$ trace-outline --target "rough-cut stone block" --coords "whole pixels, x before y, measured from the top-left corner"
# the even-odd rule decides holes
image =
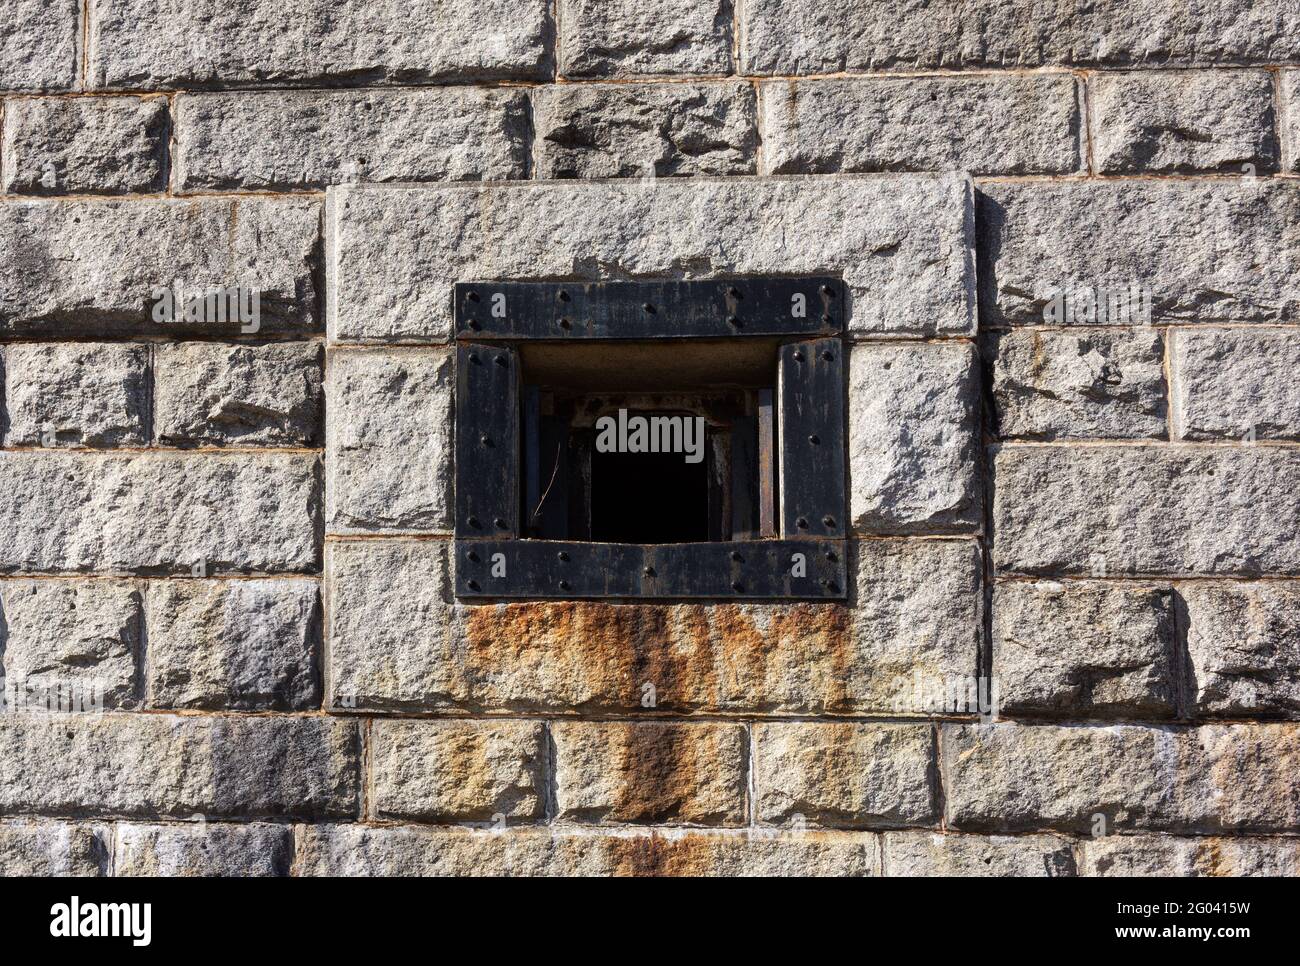
[[[1278,329],[1179,329],[1170,336],[1173,424],[1177,438],[1197,440],[1222,439],[1300,439],[1300,342],[1300,334]]]
[[[80,62],[81,0],[8,0],[4,19],[0,23],[0,91],[67,91],[76,87]]]
[[[191,332],[235,336],[240,330],[238,319],[221,324],[188,323],[178,310],[173,323],[154,321],[161,290],[170,288],[187,300],[211,288],[240,286],[260,293],[261,331],[314,329],[317,317],[314,275],[320,230],[320,203],[312,199],[239,198],[235,199],[55,201],[23,201],[0,205],[0,276],[7,280],[0,304],[0,333],[79,334]]]
[[[104,844],[93,828],[87,826],[52,822],[0,821],[0,875],[10,879],[22,877],[97,877],[102,874],[105,857]]]
[[[1289,581],[1221,584],[1184,584],[1179,589],[1187,611],[1187,642],[1194,678],[1196,709],[1202,713],[1241,716],[1280,714],[1300,717],[1300,584]]]
[[[1300,877],[1300,839],[1232,838],[1209,837],[1181,838],[1165,836],[1109,835],[1086,840],[1081,845],[1080,871],[1084,876],[1161,877]]]
[[[140,825],[121,823],[116,829],[113,869],[116,876],[179,877],[215,876],[226,877],[288,876],[293,858],[293,829],[287,825],[198,823],[183,825]]]
[[[573,77],[669,74],[728,74],[732,72],[732,0],[614,0],[559,0],[557,13],[560,26],[559,73]]]
[[[455,378],[453,356],[445,350],[351,350],[332,353],[327,378],[328,416],[326,444],[327,526],[331,533],[361,533],[377,531],[445,531],[451,529],[453,465],[452,400]]]
[[[237,189],[270,191],[308,189],[349,182],[464,180],[503,180],[528,176],[528,97],[523,91],[464,87],[424,89],[243,92],[184,94],[177,98],[176,141],[177,186],[183,190]]]
[[[857,531],[872,533],[946,533],[976,530],[981,522],[979,369],[974,348],[968,344],[944,345],[855,345],[850,358],[849,415],[849,458],[852,525]]]
[[[968,712],[982,630],[981,553],[974,540],[871,540],[857,548],[857,608],[832,604],[661,605],[574,601],[465,606],[453,604],[446,544],[427,541],[353,541],[330,543],[328,568],[332,700],[335,708],[371,710],[563,710],[644,711],[649,694],[658,710],[785,713],[938,713],[958,698]]]
[[[1077,873],[1071,841],[1052,835],[995,836],[939,833],[927,831],[888,832],[883,835],[883,874],[890,876],[923,877],[989,876],[1006,877],[1070,877]]]
[[[756,814],[760,823],[780,825],[805,822],[826,826],[855,827],[891,827],[933,824],[937,819],[935,800],[935,746],[933,729],[927,725],[760,723],[753,725],[754,789]]]
[[[892,176],[825,179],[662,179],[649,186],[638,182],[445,185],[415,188],[351,187],[330,189],[327,247],[331,336],[337,341],[444,340],[451,334],[452,284],[457,280],[502,279],[705,277],[762,274],[842,274],[852,295],[851,329],[857,332],[972,333],[971,184],[961,177]]]
[[[1136,4],[1128,0],[1106,0],[1085,4],[1050,3],[1038,4],[1008,3],[1003,0],[973,0],[959,4],[897,3],[886,0],[745,0],[741,8],[740,69],[745,74],[815,74],[858,70],[954,68],[988,66],[1029,68],[1047,65],[1136,66],[1158,64],[1276,63],[1300,59],[1300,12],[1285,0],[1259,0],[1246,7],[1228,0],[1211,0],[1191,6],[1181,0],[1157,0]]]
[[[145,446],[149,441],[148,417],[150,409],[149,346],[137,344],[107,343],[30,343],[9,345],[3,349],[6,421],[5,441],[7,446],[92,447]]]
[[[15,710],[36,706],[56,710],[86,709],[101,710],[135,705],[138,696],[137,667],[142,644],[143,611],[141,590],[135,584],[117,581],[23,580],[0,583],[0,675],[5,681],[4,701],[18,706]]]
[[[545,810],[546,727],[538,721],[377,721],[372,728],[372,805],[376,817],[445,823],[464,822],[532,821],[543,817]]]
[[[13,98],[5,104],[3,190],[11,193],[45,195],[96,193],[115,194],[160,191],[166,187],[168,124],[167,100],[163,98],[108,97],[100,98]]]
[[[980,317],[982,324],[1041,324],[1055,296],[1063,291],[1078,304],[1088,291],[1108,302],[1107,322],[1300,322],[1300,184],[1262,179],[1081,181],[1064,183],[990,183],[982,187],[979,209]],[[1095,323],[1097,312],[1063,312],[1073,322]]]
[[[154,358],[155,432],[163,446],[312,446],[320,443],[323,414],[322,370],[323,354],[320,344],[312,342],[290,342],[261,345],[194,342],[157,345]]]
[[[350,0],[165,0],[90,0],[88,83],[97,88],[185,87],[316,81],[349,82],[417,82],[438,79],[549,78],[552,28],[549,0],[407,0],[401,3]]]
[[[356,818],[359,786],[359,742],[355,724],[335,719],[304,717],[200,717],[132,714],[0,715],[0,743],[6,750],[0,761],[0,812],[48,815],[88,815],[189,817],[197,813],[218,817]]]
[[[1267,72],[1226,70],[1204,71],[1171,71],[1100,72],[1089,81],[1094,163],[1098,172],[1107,174],[1212,172],[1252,174],[1276,170],[1278,162],[1274,130],[1275,118],[1273,80]]]
[[[535,165],[537,178],[651,177],[706,174],[719,175],[754,174],[758,141],[754,90],[745,82],[679,84],[572,84],[537,88],[534,94],[534,125],[537,132]]]
[[[1010,830],[1048,828],[1092,833],[1103,824],[1107,832],[1256,830],[1285,832],[1300,827],[1300,792],[1293,778],[1300,763],[1299,725],[1230,725],[1180,729],[1130,726],[943,725],[941,762],[948,823],[960,829]]]
[[[148,701],[154,708],[270,711],[307,710],[320,706],[320,599],[318,582],[309,578],[275,578],[250,580],[176,580],[152,582],[148,595]]]
[[[304,572],[318,568],[320,555],[319,518],[320,487],[318,459],[301,454],[138,454],[129,456],[38,451],[0,452],[0,492],[25,494],[24,500],[0,500],[0,573],[89,572],[106,574],[151,573]],[[41,525],[34,523],[32,509],[41,508]]]
[[[890,171],[969,171],[974,174],[1068,174],[1081,169],[1079,97],[1074,79],[1067,75],[1036,76],[1011,74],[994,77],[773,81],[761,85],[764,174],[807,174]]]
[[[1164,341],[1159,332],[1145,328],[1121,331],[1089,330],[1051,332],[1037,329],[1003,333],[990,340],[992,387],[999,437],[1045,440],[1068,439],[1165,438],[1166,424]]]
[[[692,825],[739,825],[744,823],[747,773],[747,739],[744,726],[736,724],[710,724],[595,722],[564,722],[553,724],[557,818],[563,821],[597,823],[663,822]]]
[[[1131,718],[1170,717],[1176,713],[1178,645],[1172,594],[1169,590],[1072,581],[1068,583],[1018,582],[998,584],[993,597],[993,674],[998,686],[1002,712],[1065,714],[1083,718],[1113,715]]]
[[[878,836],[870,833],[805,833],[776,836],[762,832],[710,833],[683,831],[618,830],[580,831],[513,830],[506,832],[449,831],[404,827],[373,828],[354,825],[312,825],[303,828],[297,873],[314,876],[634,876],[865,876],[879,874]]]
[[[1047,446],[1005,446],[995,455],[994,558],[998,570],[1033,574],[1136,575],[1243,575],[1300,573],[1300,503],[1295,500],[1295,481],[1300,473],[1300,452],[1268,447],[1117,446],[1075,447]]]
[[[1283,156],[1286,160],[1285,169],[1293,173],[1300,172],[1300,70],[1280,71],[1279,79],[1282,114],[1279,125]]]

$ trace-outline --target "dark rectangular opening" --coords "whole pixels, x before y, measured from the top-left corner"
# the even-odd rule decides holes
[[[709,460],[702,451],[700,462],[690,463],[678,452],[650,453],[603,452],[597,447],[591,455],[591,539],[596,542],[645,544],[702,542],[710,540]],[[653,414],[636,414],[652,418]]]

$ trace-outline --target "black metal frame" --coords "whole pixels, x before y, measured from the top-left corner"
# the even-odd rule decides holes
[[[457,339],[456,414],[455,594],[464,598],[842,599],[846,596],[845,363],[841,334],[846,310],[841,280],[818,277],[652,282],[458,283],[453,290]],[[706,543],[639,545],[520,539],[520,356],[515,344],[533,340],[640,340],[759,337],[778,338],[779,537]]]

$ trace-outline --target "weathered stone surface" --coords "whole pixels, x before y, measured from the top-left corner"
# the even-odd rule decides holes
[[[593,823],[665,822],[692,825],[743,825],[745,818],[747,771],[747,740],[744,725],[641,722],[558,722],[553,725],[557,818],[562,821]]]
[[[103,343],[10,344],[3,349],[6,430],[5,441],[8,446],[93,447],[144,446],[149,442],[149,347],[141,344]]]
[[[453,604],[447,546],[440,541],[334,542],[328,548],[329,633],[333,707],[366,710],[503,710],[644,712],[648,696],[659,711],[683,713],[703,711],[786,713],[938,713],[953,694],[965,697],[974,678],[982,630],[981,553],[974,540],[874,540],[860,543],[857,554],[857,608],[828,604],[662,605],[574,601],[465,606]]]
[[[299,190],[357,181],[501,180],[527,177],[529,123],[527,94],[518,90],[448,87],[419,89],[244,92],[184,94],[177,98],[177,186],[184,190],[234,189],[257,190]]]
[[[414,82],[438,79],[542,78],[549,77],[551,22],[548,0],[413,0],[399,4],[362,0],[164,0],[90,0],[88,83],[98,88],[177,87],[314,81],[363,82]]]
[[[157,97],[53,98],[11,98],[5,105],[3,188],[8,193],[51,195],[74,193],[97,193],[114,194],[160,191],[166,187],[168,114],[166,98]]]
[[[1300,717],[1300,586],[1292,581],[1224,584],[1186,584],[1178,588],[1187,608],[1187,642],[1194,678],[1196,708],[1200,713],[1240,716],[1279,714]]]
[[[1004,582],[995,587],[993,602],[993,673],[998,685],[1002,712],[1067,714],[1082,718],[1114,715],[1132,718],[1171,717],[1177,712],[1178,646],[1172,594],[1168,589],[1082,582],[1044,582]]]
[[[545,771],[547,736],[544,724],[533,721],[377,721],[372,728],[372,805],[376,818],[421,820],[437,822],[527,822],[541,818],[545,812]]]
[[[327,524],[330,533],[363,533],[377,531],[448,531],[452,524],[453,449],[452,402],[455,376],[453,355],[445,350],[393,350],[337,351],[331,356],[326,389],[330,414],[326,438]]]
[[[1293,779],[1300,762],[1300,733],[1295,725],[1229,725],[1179,729],[1130,726],[943,725],[941,764],[949,825],[962,829],[1010,830],[1044,828],[1093,833],[1103,815],[1107,832],[1258,830],[1294,830],[1300,823],[1300,790]]]
[[[211,876],[231,877],[288,876],[293,857],[293,829],[287,825],[198,823],[186,825],[139,825],[123,823],[116,827],[114,859],[114,876],[182,877]]]
[[[1192,838],[1132,835],[1110,835],[1083,841],[1081,848],[1081,873],[1087,876],[1224,877],[1292,877],[1300,875],[1300,840],[1294,839],[1196,837]]]
[[[851,827],[891,827],[933,824],[937,819],[935,799],[935,737],[930,725],[824,724],[802,723],[757,723],[753,725],[754,789],[756,814],[760,823],[781,825],[804,822],[826,826]]]
[[[51,822],[0,821],[0,874],[7,878],[46,876],[79,877],[101,876],[105,857],[103,843],[92,828],[88,826]]]
[[[1214,0],[1191,7],[1179,0],[1156,0],[1140,4],[1117,0],[1078,5],[1056,3],[1031,5],[982,0],[960,4],[898,4],[882,0],[745,0],[741,14],[740,68],[742,73],[783,74],[890,69],[914,69],[998,66],[1027,68],[1055,64],[1118,66],[1157,64],[1275,63],[1300,58],[1300,12],[1282,0],[1259,0],[1246,9],[1228,0]]]
[[[1006,446],[995,455],[994,558],[998,570],[1033,574],[1140,575],[1240,575],[1300,573],[1300,504],[1295,500],[1294,485],[1300,470],[1300,452],[1265,447],[1113,446]]]
[[[573,77],[667,74],[728,74],[732,72],[732,0],[647,0],[638,3],[625,0],[558,0],[560,74]]]
[[[1278,159],[1273,131],[1275,120],[1273,80],[1265,71],[1178,71],[1100,72],[1089,79],[1094,163],[1100,173],[1162,173],[1213,172],[1251,174],[1277,170]]]
[[[5,18],[0,24],[0,91],[66,91],[76,87],[80,57],[80,0],[9,0]]]
[[[1280,100],[1282,111],[1282,116],[1279,123],[1279,134],[1282,145],[1283,158],[1287,159],[1285,169],[1292,172],[1300,172],[1300,70],[1279,71]]]
[[[1067,75],[1038,76],[1011,74],[994,77],[773,81],[761,84],[764,174],[798,174],[891,171],[969,171],[974,174],[1068,174],[1081,169],[1079,96],[1075,80]],[[989,130],[998,130],[999,137],[989,138]]]
[[[84,454],[49,451],[0,452],[0,492],[27,494],[25,500],[0,500],[0,573],[72,572],[189,574],[201,564],[209,574],[235,572],[310,572],[320,564],[318,459],[300,454],[230,455],[153,453],[130,455]],[[43,526],[33,526],[32,507],[42,507]]]
[[[1068,877],[1078,873],[1070,840],[1050,835],[993,836],[913,831],[883,833],[884,875],[913,877],[962,876]]]
[[[135,705],[138,696],[137,669],[143,634],[142,595],[137,585],[121,581],[19,580],[0,583],[0,675],[5,681],[4,700],[20,710],[35,706],[55,710],[88,709],[100,710]]]
[[[315,342],[288,342],[262,345],[194,342],[157,345],[154,358],[155,432],[162,445],[245,446],[310,446],[319,444],[323,419],[323,348]]]
[[[297,870],[299,875],[368,876],[515,876],[863,876],[879,874],[878,836],[870,833],[804,833],[777,837],[758,833],[652,832],[648,829],[552,832],[541,830],[514,830],[506,832],[449,831],[402,827],[373,828],[351,825],[312,825],[304,828]]]
[[[850,498],[853,527],[861,533],[947,533],[977,530],[981,519],[979,371],[974,347],[968,344],[938,345],[897,344],[854,347],[850,358],[849,415]]]
[[[1003,333],[989,340],[993,396],[999,437],[1045,440],[1074,439],[1165,438],[1166,424],[1164,341],[1160,333],[1150,329],[1107,331],[1098,329],[1053,332],[1036,329]]]
[[[979,209],[980,313],[981,324],[1043,324],[1043,309],[1059,290],[1089,289],[1101,293],[1126,293],[1132,285],[1146,288],[1152,322],[1299,322],[1300,318],[1300,184],[1272,179],[1228,179],[1219,181],[1155,180],[1084,181],[1065,183],[992,183],[982,186]]]
[[[754,174],[758,141],[754,87],[744,82],[679,84],[572,84],[537,88],[534,94],[534,125],[537,131],[535,164],[537,178],[651,177],[705,174],[721,175]]]
[[[6,753],[0,760],[0,809],[9,814],[191,817],[195,814],[235,817],[355,818],[358,805],[359,743],[355,724],[334,719],[307,717],[185,717],[169,715],[18,714],[0,716],[0,734]]]
[[[302,578],[275,578],[250,580],[177,580],[152,582],[148,595],[148,701],[154,708],[267,711],[308,710],[320,706],[320,599],[318,581]]]
[[[1300,439],[1300,383],[1295,376],[1300,369],[1300,334],[1278,329],[1179,329],[1171,334],[1173,424],[1178,438],[1198,440],[1217,439]]]
[[[418,188],[352,187],[330,189],[328,244],[330,336],[337,341],[444,340],[451,334],[452,283],[459,279],[639,278],[763,274],[842,274],[852,295],[853,332],[969,333],[973,330],[970,184],[960,177],[895,176],[805,180],[765,179],[663,179],[648,187],[637,182],[444,185]]]
[[[226,200],[209,198],[188,200],[23,201],[0,205],[0,274],[7,282],[0,304],[0,332],[71,335],[128,332],[156,334],[171,330],[230,336],[239,332],[238,320],[220,326],[187,324],[179,312],[173,325],[153,321],[158,289],[180,288],[187,298],[211,287],[241,286],[261,292],[261,327],[264,332],[315,328],[317,316],[314,273],[320,228],[320,203],[306,199],[245,198]]]

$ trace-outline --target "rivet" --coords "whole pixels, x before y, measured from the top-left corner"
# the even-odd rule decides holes
[[[655,569],[651,566],[646,566],[643,571],[644,575],[648,577],[652,577],[655,576]]]
[[[485,446],[491,446],[492,444],[491,438],[485,434],[480,437],[481,444]]]
[[[468,327],[472,330],[476,331],[480,329],[480,324],[477,320],[473,319],[469,319],[467,322]]]
[[[732,589],[737,592],[742,592],[744,588],[741,582],[737,581],[733,581],[731,585]]]
[[[834,354],[829,351],[825,351],[822,355],[823,360],[830,362],[830,361],[834,361]]]
[[[834,580],[827,579],[822,582],[824,587],[828,590],[834,592],[838,589]]]
[[[834,562],[837,560],[837,556],[834,551],[829,550],[825,552],[825,558],[827,561]]]
[[[655,314],[655,308],[653,304],[647,302],[643,304],[643,309],[646,313],[651,314]]]
[[[480,522],[476,516],[470,516],[467,521],[469,526],[476,529],[480,527]]]
[[[810,444],[814,445],[818,445],[820,443],[820,439],[818,435],[814,434],[808,437]]]
[[[728,288],[728,294],[732,297],[737,299],[741,298],[741,294],[738,288],[732,286]]]
[[[476,353],[470,353],[469,357],[469,361],[473,364],[480,364],[480,361]]]
[[[740,553],[736,551],[732,551],[730,554],[730,559],[735,562],[742,562],[743,559]]]
[[[821,293],[825,296],[833,298],[834,296],[834,291],[831,286],[827,285],[821,285]]]
[[[822,318],[821,316],[822,321],[828,323],[832,321],[832,316],[828,313],[823,313]]]
[[[826,527],[831,528],[835,528],[835,521],[833,517],[828,515],[823,518],[823,523]]]
[[[467,296],[468,300],[471,302],[476,303],[480,301],[480,297],[476,291],[470,291]]]
[[[499,529],[505,529],[507,525],[506,521],[502,518],[497,517],[494,521],[495,526]]]
[[[467,583],[468,588],[471,590],[476,591],[480,589],[480,586],[476,580],[469,580]]]
[[[727,323],[731,326],[737,328],[741,327],[741,321],[736,315],[732,315],[727,318]]]
[[[563,329],[567,330],[571,328],[571,324],[569,319],[566,317],[560,319],[558,323],[559,327]]]
[[[468,560],[472,562],[478,562],[480,558],[476,551],[470,550],[467,555]]]
[[[797,362],[804,362],[804,355],[802,351],[797,351],[793,353],[793,359]]]
[[[570,296],[566,290],[560,290],[558,293],[558,299],[563,302],[566,302],[570,300]]]
[[[569,559],[569,555],[565,551],[561,551],[557,553],[557,558],[561,561],[566,563]]]
[[[570,583],[566,580],[560,580],[558,586],[562,590],[568,591],[570,588]]]
[[[507,366],[507,360],[505,356],[498,356],[494,358],[495,364],[503,368]]]
[[[796,526],[801,529],[808,529],[808,523],[807,519],[803,517],[799,517],[796,521]]]

